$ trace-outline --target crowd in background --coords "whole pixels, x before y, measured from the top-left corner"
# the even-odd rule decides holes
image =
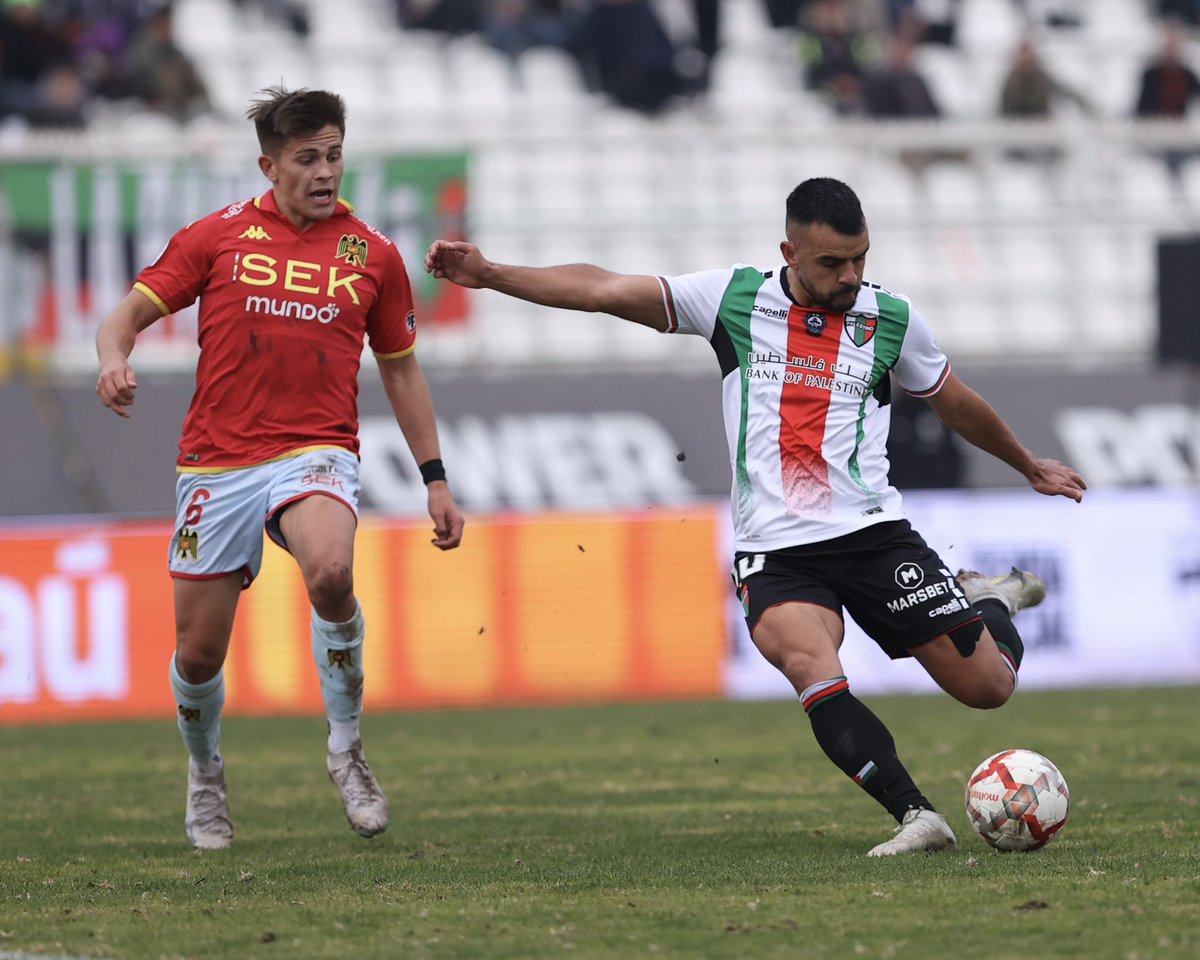
[[[98,99],[131,101],[183,121],[209,109],[203,78],[174,41],[171,4],[144,0],[0,0],[0,121],[42,128],[78,128],[87,125],[91,105]]]
[[[574,54],[589,85],[628,107],[651,113],[706,90],[711,65],[721,46],[721,9],[719,0],[688,0],[693,28],[689,37],[671,33],[651,0],[395,0],[400,24],[406,28],[442,31],[449,34],[477,33],[514,59],[531,46],[554,45]],[[928,82],[914,64],[914,52],[921,44],[955,45],[959,0],[946,0],[937,19],[926,15],[917,0],[762,0],[767,21],[778,30],[795,30],[798,67],[805,85],[827,99],[838,115],[892,118],[932,118],[943,112]],[[1162,52],[1146,66],[1137,103],[1129,106],[1138,116],[1183,116],[1198,92],[1197,77],[1183,57],[1183,30],[1200,25],[1200,0],[1158,0],[1152,11],[1164,21]],[[997,115],[1025,119],[1051,116],[1061,103],[1070,102],[1086,111],[1091,108],[1085,93],[1066,86],[1044,65],[1031,35],[1016,50],[996,105]],[[1031,28],[1079,29],[1088,13],[1087,4],[1035,5],[1012,0]]]
[[[96,100],[129,101],[183,122],[210,109],[203,77],[175,41],[170,0],[0,0],[0,121],[39,127],[83,127]],[[437,31],[450,37],[474,33],[515,60],[531,47],[552,45],[575,59],[587,86],[623,106],[649,114],[704,96],[721,44],[721,0],[686,0],[687,29],[665,22],[656,0],[393,0],[398,25],[405,30]],[[778,31],[794,31],[798,80],[827,101],[836,115],[890,118],[937,118],[944,110],[913,57],[923,44],[955,45],[959,0],[944,0],[941,17],[931,19],[916,0],[762,0],[765,19]],[[1132,115],[1183,118],[1200,92],[1200,80],[1186,61],[1185,32],[1200,26],[1200,0],[1154,0],[1153,11],[1164,23],[1161,50],[1145,67]],[[996,115],[1024,119],[1052,116],[1064,102],[1089,111],[1087,92],[1066,86],[1044,63],[1031,33],[1016,49],[996,103]],[[1031,27],[1080,28],[1088,4],[1037,5],[1013,0]],[[232,0],[240,7],[254,6],[304,38],[309,32],[306,5],[299,0]]]

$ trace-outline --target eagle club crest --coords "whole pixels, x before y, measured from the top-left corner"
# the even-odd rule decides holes
[[[857,347],[864,347],[874,336],[879,318],[860,314],[847,314],[844,318],[844,328],[848,337]]]
[[[176,555],[181,560],[198,560],[199,535],[197,531],[184,526],[179,531],[176,543]]]
[[[366,239],[361,239],[355,234],[345,234],[340,237],[335,257],[345,260],[350,267],[364,267],[368,256],[368,243]]]

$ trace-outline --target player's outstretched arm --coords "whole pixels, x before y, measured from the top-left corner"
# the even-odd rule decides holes
[[[99,366],[99,374],[96,390],[102,404],[122,417],[129,417],[128,407],[133,403],[137,384],[136,374],[128,362],[138,334],[157,320],[162,314],[158,306],[144,294],[135,289],[130,291],[102,322],[95,337]]]
[[[1076,471],[1054,459],[1036,457],[1020,443],[1010,428],[987,402],[952,373],[939,392],[927,400],[944,423],[970,443],[1010,465],[1025,477],[1035,491],[1049,496],[1061,495],[1079,502],[1088,486]]]
[[[402,357],[376,359],[383,385],[396,418],[417,464],[441,458],[433,403],[426,379],[414,353]],[[427,485],[428,508],[434,527],[433,545],[444,551],[459,546],[463,535],[464,519],[456,504],[448,483],[444,480],[435,480]]]
[[[662,283],[654,276],[618,274],[593,265],[580,263],[537,268],[494,263],[486,259],[474,244],[439,240],[431,245],[426,257],[426,271],[438,279],[445,279],[464,287],[491,289],[524,300],[546,306],[592,312],[603,312],[662,331],[666,329],[668,319]]]

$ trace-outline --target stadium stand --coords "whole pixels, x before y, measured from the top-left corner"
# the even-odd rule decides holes
[[[272,83],[336,88],[350,108],[349,150],[356,158],[456,150],[468,155],[467,232],[494,258],[537,263],[581,258],[628,271],[668,273],[746,262],[775,266],[784,198],[795,182],[812,175],[840,176],[859,189],[873,231],[868,276],[912,296],[925,310],[950,355],[979,363],[1014,361],[1099,365],[1151,360],[1155,338],[1154,244],[1159,236],[1200,231],[1200,133],[1194,121],[1132,120],[1140,73],[1160,46],[1161,24],[1149,0],[1095,0],[1079,4],[1006,0],[961,0],[950,43],[920,43],[916,64],[947,116],[941,121],[882,122],[835,116],[827,100],[803,86],[796,28],[772,26],[763,0],[725,0],[707,90],[651,117],[616,106],[588,86],[570,52],[555,46],[537,46],[512,58],[477,34],[401,28],[391,0],[295,0],[308,34],[261,2],[175,0],[174,39],[203,77],[213,113],[180,125],[127,100],[95,100],[86,131],[42,133],[8,121],[0,131],[3,163],[50,158],[129,163],[151,157],[211,166],[219,172],[189,204],[200,210],[261,188],[241,167],[254,139],[242,116],[253,91]],[[711,363],[703,344],[665,350],[643,331],[617,322],[593,327],[561,315],[479,294],[467,324],[426,325],[422,349],[431,362],[455,365],[542,363]],[[1067,104],[1043,121],[998,120],[999,89],[1015,48],[1026,36],[1035,38],[1042,61],[1089,102],[1089,111]],[[55,356],[65,368],[90,364],[90,316],[63,326]],[[689,43],[690,6],[683,0],[657,0],[656,8],[682,51]],[[0,331],[11,342],[31,323],[10,291]],[[354,197],[364,215],[391,229],[394,211],[372,196]],[[1186,153],[1175,174],[1160,159],[1170,147]],[[164,348],[163,364],[178,365],[188,352]],[[128,280],[122,274],[102,288],[108,295]],[[1196,38],[1188,36],[1187,56],[1196,61]],[[926,0],[916,10],[946,7]]]

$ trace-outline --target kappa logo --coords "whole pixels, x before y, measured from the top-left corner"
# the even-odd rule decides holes
[[[806,314],[804,320],[806,332],[811,336],[816,337],[820,337],[824,331],[826,326],[826,318],[824,314],[815,312]]]
[[[368,242],[354,234],[345,234],[340,238],[335,256],[346,261],[349,266],[356,267],[364,267],[367,261],[368,249]]]
[[[844,317],[844,328],[847,336],[857,347],[864,347],[875,335],[878,321],[877,317],[855,314],[849,314]]]
[[[261,225],[251,225],[241,234],[239,238],[246,238],[254,240],[271,240],[270,236]]]
[[[913,562],[905,562],[896,567],[894,576],[896,584],[903,589],[910,590],[920,587],[924,580],[924,571],[919,565]]]

